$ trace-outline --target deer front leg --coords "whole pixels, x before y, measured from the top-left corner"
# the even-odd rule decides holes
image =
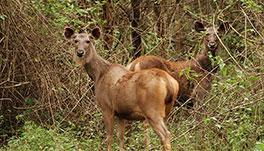
[[[114,113],[108,112],[104,112],[103,115],[104,121],[106,126],[107,132],[107,139],[106,137],[107,143],[107,151],[111,151],[111,147],[113,139],[114,131]]]
[[[118,138],[120,151],[124,151],[124,147],[123,149],[124,145],[124,138],[125,128],[127,121],[123,119],[118,118],[117,121],[117,136]]]

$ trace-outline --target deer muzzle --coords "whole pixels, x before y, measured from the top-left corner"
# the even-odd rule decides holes
[[[217,45],[215,42],[210,42],[209,41],[208,46],[210,49],[215,49]]]
[[[83,57],[84,55],[84,51],[82,50],[77,50],[77,56],[79,57]]]

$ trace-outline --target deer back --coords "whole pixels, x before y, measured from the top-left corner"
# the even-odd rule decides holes
[[[124,75],[116,81],[113,78],[112,74],[112,70],[120,70],[112,68],[112,69],[102,77],[102,81],[97,85],[98,87],[96,91],[97,100],[100,102],[100,100],[104,100],[106,102],[102,102],[102,107],[107,106],[115,111],[117,115],[123,118],[130,119],[135,119],[137,120],[144,119],[144,112],[147,110],[153,110],[153,107],[155,107],[157,111],[162,111],[168,106],[173,106],[174,102],[173,100],[176,98],[179,87],[177,81],[164,71],[157,69],[145,70],[141,70],[134,72],[130,72]],[[164,116],[166,115],[164,111]]]

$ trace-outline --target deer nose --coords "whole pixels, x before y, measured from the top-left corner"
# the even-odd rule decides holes
[[[209,43],[209,48],[215,48],[216,47],[216,43],[212,42]]]
[[[82,57],[84,55],[84,51],[82,50],[78,50],[77,52],[77,56],[80,57]]]

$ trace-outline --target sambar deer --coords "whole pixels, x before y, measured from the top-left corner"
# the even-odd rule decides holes
[[[98,55],[93,45],[93,40],[100,38],[100,29],[96,28],[92,30],[91,34],[81,33],[76,35],[71,28],[65,28],[65,37],[74,41],[76,48],[74,55],[75,61],[84,67],[89,76],[94,80],[95,86],[95,93],[97,102],[102,114],[107,130],[107,150],[110,151],[114,133],[114,116],[117,116],[117,134],[120,150],[124,150],[123,147],[124,146],[123,141],[125,127],[128,120],[145,120],[149,123],[160,138],[165,150],[170,151],[171,147],[170,142],[170,133],[166,127],[166,122],[171,109],[177,96],[179,86],[178,82],[165,71],[158,69],[149,69],[132,72],[121,65],[108,62]]]
[[[215,67],[213,66],[208,53],[210,51],[214,59],[218,55],[219,41],[217,34],[223,33],[228,26],[228,23],[224,23],[220,25],[218,29],[216,29],[213,27],[205,27],[201,22],[195,22],[195,30],[198,32],[205,31],[206,35],[203,38],[204,49],[201,54],[197,55],[194,59],[183,61],[171,62],[157,56],[149,55],[142,56],[136,59],[127,66],[126,68],[131,71],[137,71],[143,69],[158,68],[163,70],[167,72],[175,78],[179,83],[180,87],[178,97],[178,101],[182,103],[186,102],[187,100],[192,99],[192,103],[194,103],[194,110],[198,109],[200,101],[206,97],[211,88],[212,82],[213,74],[217,72],[217,66]],[[190,79],[191,75],[195,76]]]

